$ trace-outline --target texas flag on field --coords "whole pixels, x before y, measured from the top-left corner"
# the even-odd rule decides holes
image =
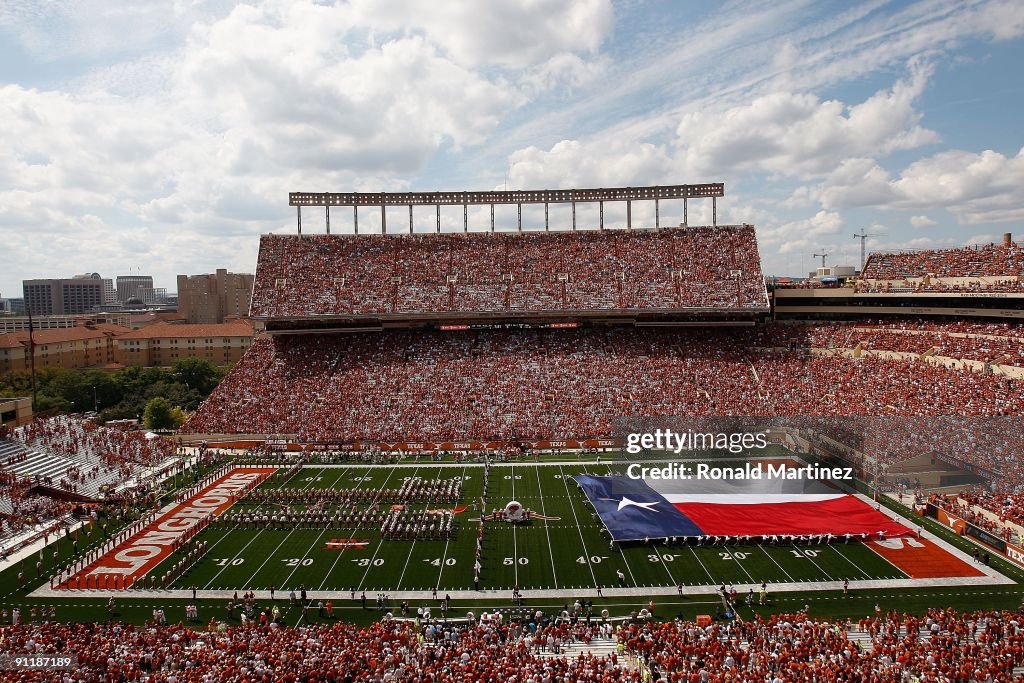
[[[912,536],[914,532],[874,508],[863,500],[823,484],[810,486],[802,485],[804,490],[795,490],[791,482],[660,480],[649,481],[622,476],[579,475],[574,478],[585,493],[613,538],[618,541],[642,540],[647,538],[709,536],[833,535],[839,537],[866,534],[877,540],[880,532],[886,538]]]

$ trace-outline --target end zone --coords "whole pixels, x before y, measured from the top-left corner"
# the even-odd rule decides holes
[[[233,469],[185,501],[169,509],[140,531],[60,580],[55,588],[61,590],[84,588],[122,590],[130,587],[156,567],[178,547],[205,527],[213,517],[222,513],[230,507],[248,490],[258,485],[276,469],[241,467]]]

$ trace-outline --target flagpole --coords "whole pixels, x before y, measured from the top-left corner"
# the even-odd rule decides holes
[[[32,402],[33,410],[36,410],[37,394],[37,387],[35,367],[34,348],[34,330],[31,306],[26,299],[26,310],[28,315],[29,327],[29,344],[30,366],[32,390]]]

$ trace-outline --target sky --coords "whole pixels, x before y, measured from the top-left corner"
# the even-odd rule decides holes
[[[214,0],[1,0],[0,5],[0,296],[19,297],[22,279],[99,272],[105,277],[142,273],[173,292],[177,273],[253,272],[260,233],[295,233],[295,209],[287,206],[287,192],[526,189],[724,182],[717,222],[755,224],[766,275],[801,275],[819,264],[859,265],[861,232],[869,249],[928,248],[992,242],[1007,232],[1024,235],[1024,4],[1019,0],[933,0],[919,2],[699,1],[509,0],[491,3],[402,0],[253,0],[247,4]],[[711,202],[691,201],[689,224],[711,223]],[[303,212],[303,231],[324,232],[322,209]],[[662,225],[682,221],[682,202],[662,202]],[[653,204],[634,204],[633,225],[654,225]],[[331,232],[352,232],[351,211],[332,211]],[[516,207],[497,208],[498,229],[515,229]],[[379,210],[360,210],[360,230],[379,229]],[[444,229],[461,229],[461,208],[443,208]],[[433,209],[423,208],[415,217],[416,231],[433,230]],[[625,206],[608,204],[606,225],[625,224]],[[569,227],[569,207],[551,207],[552,227]],[[597,227],[597,207],[580,205],[578,223]],[[543,227],[542,208],[524,207],[526,227]],[[483,206],[469,216],[474,227],[489,228],[489,211]],[[396,206],[387,222],[408,229],[408,210]]]

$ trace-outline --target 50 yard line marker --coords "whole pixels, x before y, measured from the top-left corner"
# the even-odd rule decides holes
[[[545,531],[549,548],[549,553],[551,560],[552,573],[555,589],[559,588],[554,558],[553,546],[551,545],[550,532],[548,527],[548,523],[545,503],[544,501],[543,488],[539,474],[539,467],[535,466],[533,467],[537,479],[538,489],[542,510],[542,515],[545,517],[544,524]]]
[[[513,538],[514,560],[513,564],[514,572],[514,586],[518,587],[519,583],[518,578],[518,562],[517,539],[517,531],[516,524],[513,522]],[[511,477],[510,475],[512,492],[511,496],[512,500],[516,500],[515,493],[515,478],[514,463],[511,467]]]

